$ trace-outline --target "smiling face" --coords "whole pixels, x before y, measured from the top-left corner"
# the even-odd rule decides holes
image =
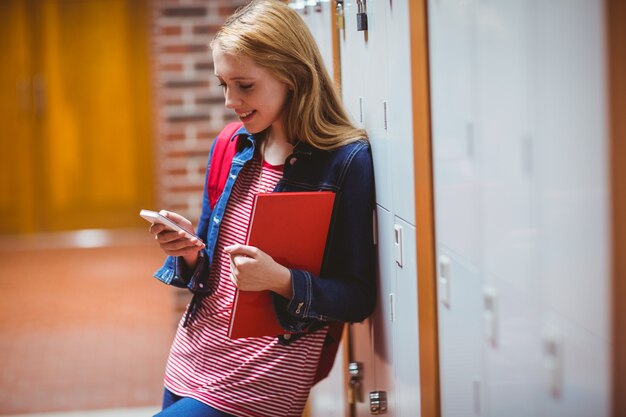
[[[233,110],[244,124],[247,131],[251,133],[258,133],[271,126],[278,131],[282,131],[283,121],[282,122],[283,112],[289,91],[287,85],[279,81],[271,74],[269,70],[254,63],[252,59],[244,56],[237,56],[223,52],[217,44],[213,50],[213,57],[215,73],[223,87],[226,107]]]

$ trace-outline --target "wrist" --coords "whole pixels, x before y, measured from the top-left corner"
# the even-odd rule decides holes
[[[277,274],[277,280],[276,287],[272,290],[276,293],[286,298],[286,299],[290,299],[293,297],[292,278],[290,269],[287,268],[281,265],[281,267]]]
[[[192,270],[196,267],[198,260],[199,255],[197,251],[192,254],[186,254],[181,257],[184,261],[188,270]]]

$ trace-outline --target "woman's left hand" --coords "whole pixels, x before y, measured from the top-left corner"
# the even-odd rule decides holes
[[[279,294],[288,299],[292,299],[291,273],[289,269],[274,261],[272,257],[256,247],[237,244],[231,246],[225,247],[224,251],[229,254],[231,265],[231,279],[235,286],[241,290],[248,291],[257,291],[270,290]]]

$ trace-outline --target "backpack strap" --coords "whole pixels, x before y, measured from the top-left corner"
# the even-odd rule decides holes
[[[228,123],[219,134],[213,149],[207,181],[207,186],[209,202],[211,209],[214,208],[225,187],[226,182],[229,174],[232,161],[237,150],[238,138],[234,135],[244,124],[240,122]]]

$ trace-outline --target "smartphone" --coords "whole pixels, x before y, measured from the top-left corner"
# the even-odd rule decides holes
[[[200,241],[202,240],[192,232],[186,229],[164,216],[157,212],[149,210],[143,209],[140,212],[140,216],[148,221],[153,224],[156,223],[165,225],[169,230],[176,231],[183,231],[186,237],[190,239],[194,238]]]

